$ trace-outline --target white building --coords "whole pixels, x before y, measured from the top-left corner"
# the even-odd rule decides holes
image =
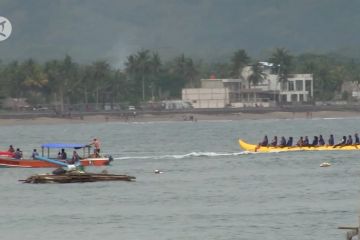
[[[279,83],[277,74],[270,74],[270,67],[264,67],[263,71],[265,76],[262,82],[255,86],[249,86],[248,78],[251,74],[251,67],[245,67],[242,73],[242,79],[201,79],[201,88],[190,88],[182,90],[182,100],[191,102],[194,108],[212,108],[235,107],[268,107],[279,102],[284,103],[290,103],[294,104],[299,103],[308,102],[313,99],[313,78],[312,74],[293,74],[289,75],[286,84]]]

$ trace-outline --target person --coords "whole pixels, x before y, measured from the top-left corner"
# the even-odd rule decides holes
[[[67,159],[67,155],[64,149],[61,149],[60,158],[60,159],[65,160]]]
[[[22,151],[18,148],[17,148],[14,154],[15,159],[21,159],[22,157]]]
[[[10,145],[8,151],[9,152],[14,153],[15,151],[15,150],[12,145]]]
[[[324,146],[325,144],[325,142],[322,135],[319,135],[319,146]]]
[[[285,147],[286,145],[286,140],[284,136],[282,136],[280,140],[280,142],[279,146],[281,147]]]
[[[93,154],[90,155],[91,158],[99,158],[100,156],[97,150],[95,149],[94,148]]]
[[[314,136],[311,146],[318,146],[319,143],[318,136]]]
[[[350,135],[348,135],[348,138],[346,142],[346,145],[352,145],[353,143],[352,136]]]
[[[36,159],[36,155],[37,157],[39,155],[36,149],[33,149],[32,155],[32,159]]]
[[[301,136],[299,140],[298,140],[296,144],[298,147],[302,147],[304,144],[303,137]]]
[[[69,163],[71,164],[78,165],[80,164],[80,158],[76,151],[74,149],[73,153],[72,158]]]
[[[303,143],[303,146],[309,146],[309,141],[308,136],[305,136]]]
[[[99,154],[100,152],[100,141],[96,138],[94,138],[92,142],[91,141],[90,145],[93,145],[95,149],[96,149]]]
[[[360,142],[359,137],[357,133],[356,132],[354,136],[355,140],[354,138],[354,144],[360,144]]]
[[[268,139],[267,135],[265,135],[262,141],[262,142],[259,143],[259,146],[268,146]]]
[[[276,147],[277,145],[277,136],[274,136],[274,137],[271,143],[271,146]]]
[[[343,136],[340,142],[332,147],[335,147],[333,148],[340,146],[344,146],[345,145],[347,141],[346,136]]]
[[[293,144],[293,137],[289,137],[288,142],[287,140],[286,146],[291,147]]]
[[[329,146],[333,146],[335,142],[334,141],[334,137],[332,133],[329,138],[328,143]]]

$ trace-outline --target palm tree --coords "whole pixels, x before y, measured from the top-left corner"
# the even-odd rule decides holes
[[[250,61],[250,57],[247,54],[245,50],[241,49],[234,53],[231,59],[232,73],[232,77],[236,78],[240,78],[242,70]]]
[[[272,54],[272,55],[268,61],[274,64],[274,71],[278,74],[279,80],[283,87],[285,83],[286,83],[288,78],[288,73],[289,75],[292,65],[292,58],[293,58],[285,48],[276,48]]]
[[[251,73],[248,78],[249,88],[250,89],[251,87],[251,83],[254,86],[258,85],[258,84],[264,80],[265,76],[261,67],[259,63],[257,63],[251,66]]]

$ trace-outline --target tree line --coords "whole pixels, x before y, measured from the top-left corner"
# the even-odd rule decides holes
[[[101,60],[88,64],[80,64],[76,62],[68,55],[61,59],[51,60],[40,63],[31,58],[23,61],[14,61],[7,63],[0,62],[0,98],[26,98],[31,105],[57,103],[63,111],[64,104],[93,104],[126,102],[130,104],[137,104],[151,100],[177,99],[181,97],[181,88],[199,87],[201,78],[209,78],[212,74],[218,78],[239,78],[244,67],[250,65],[253,71],[249,78],[249,87],[254,86],[261,82],[264,77],[258,59],[251,58],[244,49],[238,49],[225,61],[209,62],[197,60],[183,54],[172,59],[164,61],[158,53],[148,50],[141,50],[128,56],[122,68],[114,68],[109,62]],[[360,63],[358,59],[349,59],[329,54],[301,54],[296,56],[291,54],[285,48],[276,48],[266,60],[273,64],[273,73],[279,74],[279,81],[286,82],[288,75],[292,73],[310,73],[314,75],[314,100],[333,100],[340,97],[349,98],[349,93],[341,95],[340,90],[343,82],[360,82]]]

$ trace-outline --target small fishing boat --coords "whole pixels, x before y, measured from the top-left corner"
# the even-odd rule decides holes
[[[136,179],[134,176],[122,175],[103,173],[89,173],[81,171],[76,170],[72,171],[66,172],[62,174],[39,174],[31,176],[24,180],[18,180],[24,183],[31,183],[35,184],[42,183],[80,183],[87,182],[110,181],[133,181]]]
[[[323,146],[308,146],[298,147],[300,146],[283,147],[259,146],[254,144],[250,144],[240,139],[239,138],[239,143],[240,147],[246,151],[253,152],[279,152],[300,151],[329,151],[340,150],[344,151],[355,150],[360,150],[360,145],[356,145],[334,146],[325,145]]]
[[[58,160],[57,157],[57,152],[63,149],[69,149],[76,150],[80,156],[80,161],[82,166],[100,166],[109,165],[113,158],[110,156],[96,157],[91,154],[91,146],[86,144],[73,144],[53,143],[49,143],[41,145],[41,154],[39,158],[43,157],[50,159],[54,159]],[[46,161],[39,159],[15,159],[12,154],[8,154],[7,152],[0,152],[0,167],[9,167],[32,168],[55,168],[59,166],[52,162]],[[51,153],[50,149],[57,149],[56,153]]]

